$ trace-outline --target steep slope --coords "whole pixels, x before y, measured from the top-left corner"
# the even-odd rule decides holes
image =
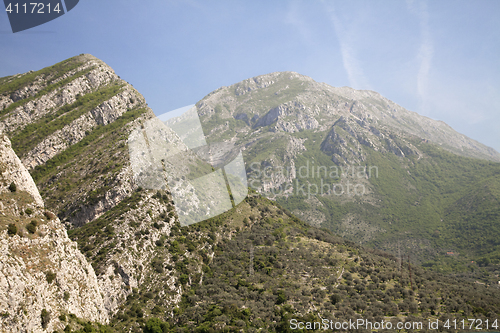
[[[56,212],[63,222],[68,225],[78,226],[96,218],[128,196],[133,187],[130,173],[127,168],[128,156],[126,141],[129,131],[143,120],[154,116],[141,95],[130,85],[119,78],[109,66],[91,55],[80,55],[41,70],[4,78],[0,87],[1,102],[0,127],[11,139],[13,147],[23,163],[29,169],[39,188],[48,208]]]
[[[449,320],[473,317],[494,323],[500,311],[497,300],[500,295],[499,289],[454,279],[426,270],[386,253],[366,249],[332,234],[304,223],[275,203],[253,193],[236,207],[217,217],[185,227],[180,228],[175,214],[168,213],[172,204],[167,193],[148,191],[138,191],[133,201],[123,202],[98,219],[72,231],[71,237],[75,239],[96,268],[101,286],[105,280],[108,287],[104,289],[105,299],[117,300],[117,304],[107,303],[115,314],[109,326],[119,332],[181,332],[228,331],[251,332],[261,329],[268,332],[285,331],[291,324],[290,320],[319,322],[324,318],[335,321],[362,319],[373,321],[414,322],[440,321],[441,328]]]
[[[44,204],[39,192],[30,174],[12,149],[10,140],[0,132],[0,171],[2,179],[2,185],[0,188],[0,193],[5,193],[12,192],[13,189],[20,192],[27,192],[33,199],[36,205],[43,208]]]
[[[69,239],[65,229],[55,214],[43,209],[43,203],[33,180],[11,148],[9,139],[0,133],[0,231],[0,300],[1,322],[0,330],[7,332],[41,332],[63,329],[66,325],[60,317],[69,314],[88,320],[106,323],[109,318],[102,298],[94,271],[81,252],[77,249],[77,245]]]

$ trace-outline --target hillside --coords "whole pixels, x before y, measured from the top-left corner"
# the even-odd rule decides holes
[[[134,175],[130,161],[142,157],[129,149],[135,136],[146,130],[154,116],[142,96],[97,57],[81,55],[38,71],[0,79],[0,128],[13,144],[0,156],[10,156],[15,163],[0,167],[9,174],[0,189],[4,251],[14,251],[18,243],[31,245],[22,261],[37,265],[18,265],[8,276],[15,279],[29,275],[35,300],[23,316],[10,313],[11,305],[2,299],[0,311],[4,328],[33,327],[42,332],[44,322],[48,331],[97,332],[138,332],[287,331],[288,320],[350,319],[359,318],[395,321],[419,321],[475,318],[494,324],[499,315],[499,288],[437,273],[417,265],[428,258],[427,267],[461,270],[463,262],[449,256],[438,257],[433,253],[453,243],[460,254],[468,247],[459,231],[461,227],[480,235],[472,250],[491,273],[476,265],[466,265],[466,272],[487,280],[496,270],[496,254],[487,248],[494,245],[498,194],[496,162],[459,156],[408,133],[395,135],[389,124],[371,126],[333,110],[334,105],[349,113],[363,105],[327,104],[330,120],[313,117],[307,104],[293,100],[308,85],[330,88],[297,74],[279,90],[278,81],[256,79],[216,91],[197,104],[208,143],[219,150],[215,165],[234,147],[243,149],[249,183],[248,197],[240,202],[230,191],[232,209],[204,221],[184,227],[169,182],[154,190],[140,186],[149,174]],[[278,183],[312,184],[320,179],[300,178],[300,166],[317,165],[345,167],[359,163],[378,167],[377,177],[363,179],[368,194],[361,197],[311,196],[272,196],[273,201],[252,190],[253,185],[265,195]],[[175,176],[179,182],[213,171],[211,166],[199,162],[200,150],[181,156],[187,164]],[[495,159],[495,153],[463,137],[463,154]],[[261,168],[294,165],[289,174],[255,177],[254,161]],[[229,90],[243,103],[234,112],[228,104],[210,104]],[[181,141],[167,129],[144,143],[151,150],[165,140]],[[163,167],[155,174],[168,179],[166,161],[158,154]],[[36,249],[37,243],[49,250],[47,262]],[[361,246],[359,242],[392,251],[395,255]],[[22,179],[15,191],[9,189],[15,177]],[[357,177],[340,175],[336,178],[344,183]],[[67,254],[74,270],[62,264]],[[359,128],[374,132],[379,142]],[[429,232],[423,227],[438,226],[437,232]],[[440,137],[437,129],[429,134],[435,140]],[[421,210],[410,208],[417,199]],[[269,76],[286,79],[287,73]],[[8,300],[8,287],[0,294]],[[470,228],[470,221],[484,221]],[[341,88],[338,93],[348,94],[350,90]],[[321,94],[307,98],[320,100]],[[279,120],[286,112],[290,118]],[[371,141],[372,147],[359,143]],[[147,172],[148,159],[142,165]],[[69,240],[61,223],[68,229]],[[423,215],[415,220],[414,212]],[[261,116],[248,113],[250,109]]]
[[[117,207],[98,220],[72,232],[71,237],[77,241],[98,272],[108,266],[106,274],[98,273],[109,280],[108,284],[121,285],[125,291],[129,282],[131,291],[116,309],[111,325],[118,332],[130,329],[134,332],[154,332],[153,327],[159,327],[160,332],[181,332],[234,331],[254,332],[257,328],[266,328],[268,332],[288,330],[290,318],[305,321],[326,318],[338,321],[359,318],[370,320],[413,321],[441,320],[442,325],[450,318],[463,318],[469,316],[494,322],[500,310],[496,299],[500,294],[500,290],[451,278],[429,271],[385,253],[366,249],[302,222],[278,205],[254,193],[236,207],[220,216],[181,229],[176,218],[168,218],[169,204],[168,195],[151,192],[137,192],[141,199],[135,204],[127,203],[131,210],[122,211]],[[129,220],[135,216],[136,222]]]
[[[128,166],[128,151],[126,141],[132,128],[142,120],[155,116],[147,106],[143,97],[129,84],[119,78],[109,66],[91,55],[80,55],[35,72],[26,73],[2,79],[0,90],[1,99],[0,128],[11,140],[13,148],[33,177],[48,208],[57,212],[60,219],[68,226],[79,226],[96,218],[128,196],[132,189]]]
[[[351,240],[394,253],[412,253],[418,261],[440,270],[466,273],[475,269],[468,264],[482,258],[494,266],[488,267],[492,280],[499,272],[500,258],[495,254],[498,249],[500,205],[497,193],[489,190],[497,187],[500,164],[499,153],[455,131],[443,122],[433,120],[409,111],[372,91],[358,91],[347,87],[335,88],[293,72],[282,72],[260,76],[214,91],[196,104],[208,143],[213,145],[222,142],[231,149],[242,149],[250,186],[264,195],[277,201],[298,216],[313,225],[324,227]],[[478,213],[476,204],[463,206],[463,201],[479,197],[485,198]],[[459,254],[449,257],[448,252]]]

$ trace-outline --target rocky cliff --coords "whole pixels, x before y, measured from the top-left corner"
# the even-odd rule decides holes
[[[1,134],[0,139],[0,182],[1,186],[0,201],[0,330],[7,332],[44,332],[64,329],[66,323],[60,319],[72,313],[80,318],[105,323],[109,320],[108,313],[105,308],[96,276],[92,267],[77,247],[76,243],[70,240],[64,227],[54,213],[43,209],[43,201],[31,177],[11,148],[9,139]]]
[[[198,112],[204,121],[206,133],[210,140],[225,139],[223,140],[243,138],[245,133],[258,133],[262,135],[266,132],[271,131],[285,134],[308,130],[319,132],[331,129],[342,116],[344,124],[358,124],[354,136],[373,137],[373,135],[384,138],[388,136],[378,132],[382,130],[404,140],[413,139],[425,140],[440,145],[445,149],[459,155],[500,162],[500,153],[454,130],[442,121],[436,121],[407,110],[377,93],[372,91],[358,90],[347,87],[333,87],[323,83],[319,83],[308,77],[292,72],[277,72],[251,78],[231,86],[219,88],[197,103]],[[386,144],[374,144],[371,146],[382,148]],[[361,140],[362,145],[370,142]]]
[[[48,208],[55,212],[67,226],[80,226],[95,219],[127,197],[135,187],[128,164],[128,150],[126,144],[129,132],[142,121],[154,116],[142,96],[129,84],[118,77],[110,67],[100,60],[88,54],[83,54],[38,71],[3,78],[0,85],[0,129],[11,138],[12,146],[35,180]]]
[[[16,188],[17,191],[27,192],[33,199],[36,206],[43,207],[44,205],[43,201],[35,184],[30,174],[12,149],[10,140],[0,132],[0,170],[2,181],[2,185],[0,188],[0,193],[10,192],[9,187]]]

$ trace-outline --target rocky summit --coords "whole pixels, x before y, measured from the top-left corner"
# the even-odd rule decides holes
[[[183,227],[170,184],[153,189],[142,187],[150,162],[141,160],[141,153],[129,148],[134,142],[145,149],[168,142],[181,142],[182,138],[163,128],[141,94],[102,61],[84,53],[41,70],[0,78],[0,331],[11,332],[287,332],[291,322],[367,320],[397,322],[435,320],[444,325],[446,320],[476,318],[498,325],[499,227],[500,154],[443,124],[411,112],[372,91],[335,88],[293,72],[270,73],[215,90],[195,105],[208,146],[183,154],[184,167],[169,169],[159,153],[157,176],[172,170],[180,174],[166,175],[178,182],[223,168],[225,161],[243,152],[249,190],[246,198],[222,214]],[[151,123],[158,125],[158,137],[148,137]],[[198,160],[212,150],[212,165]],[[144,173],[135,175],[131,162],[135,161]],[[180,119],[171,119],[166,125],[179,127]],[[195,206],[199,197],[185,192]]]

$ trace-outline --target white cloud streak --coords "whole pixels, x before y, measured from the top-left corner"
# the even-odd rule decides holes
[[[412,0],[407,0],[408,9],[418,17],[421,34],[421,44],[417,56],[420,64],[417,76],[417,92],[420,99],[421,107],[421,112],[428,113],[429,103],[429,78],[434,51],[434,47],[431,35],[429,23],[429,14],[426,2],[422,1],[416,2]]]
[[[329,4],[324,3],[338,40],[343,61],[343,64],[348,76],[349,82],[351,87],[357,89],[371,89],[370,85],[356,54],[355,46],[353,40],[354,31],[352,25],[349,30],[345,27],[337,16],[334,8]]]
[[[296,0],[290,4],[289,10],[288,10],[285,18],[285,22],[294,26],[303,40],[308,43],[312,42],[313,36],[310,29],[300,13],[300,9],[299,4]]]

